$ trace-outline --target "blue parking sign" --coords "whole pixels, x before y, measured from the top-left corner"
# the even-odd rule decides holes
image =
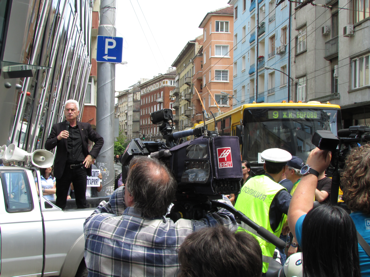
[[[123,38],[119,37],[98,36],[97,47],[97,61],[100,62],[121,63],[122,61]]]

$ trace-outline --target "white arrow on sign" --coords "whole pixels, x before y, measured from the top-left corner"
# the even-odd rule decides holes
[[[110,57],[107,55],[106,55],[102,57],[106,60],[111,59],[116,60],[116,57]]]

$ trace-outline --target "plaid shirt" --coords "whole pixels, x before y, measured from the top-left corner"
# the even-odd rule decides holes
[[[113,194],[108,203],[103,200],[90,217],[85,220],[84,231],[86,241],[85,248],[85,260],[90,276],[176,276],[179,268],[178,255],[179,246],[190,233],[207,226],[214,226],[219,223],[234,231],[237,227],[234,215],[223,209],[217,212],[208,214],[205,218],[198,220],[179,219],[175,222],[165,217],[156,219],[142,218],[140,209],[124,206],[124,188],[120,187]]]

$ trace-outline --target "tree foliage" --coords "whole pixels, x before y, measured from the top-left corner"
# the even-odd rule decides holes
[[[115,143],[114,144],[114,155],[122,155],[127,146],[129,142],[127,138],[124,134],[122,130],[119,132],[119,136],[116,139]]]

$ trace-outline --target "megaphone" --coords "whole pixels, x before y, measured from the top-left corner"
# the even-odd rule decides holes
[[[54,159],[54,154],[46,150],[42,149],[37,150],[32,153],[29,153],[26,151],[17,147],[15,144],[11,144],[6,148],[4,159],[8,161],[27,161],[29,157],[30,158],[33,165],[40,168],[47,168],[52,166]]]
[[[4,145],[0,147],[0,159],[3,159],[5,157],[5,153],[7,149],[7,147],[8,146]]]

